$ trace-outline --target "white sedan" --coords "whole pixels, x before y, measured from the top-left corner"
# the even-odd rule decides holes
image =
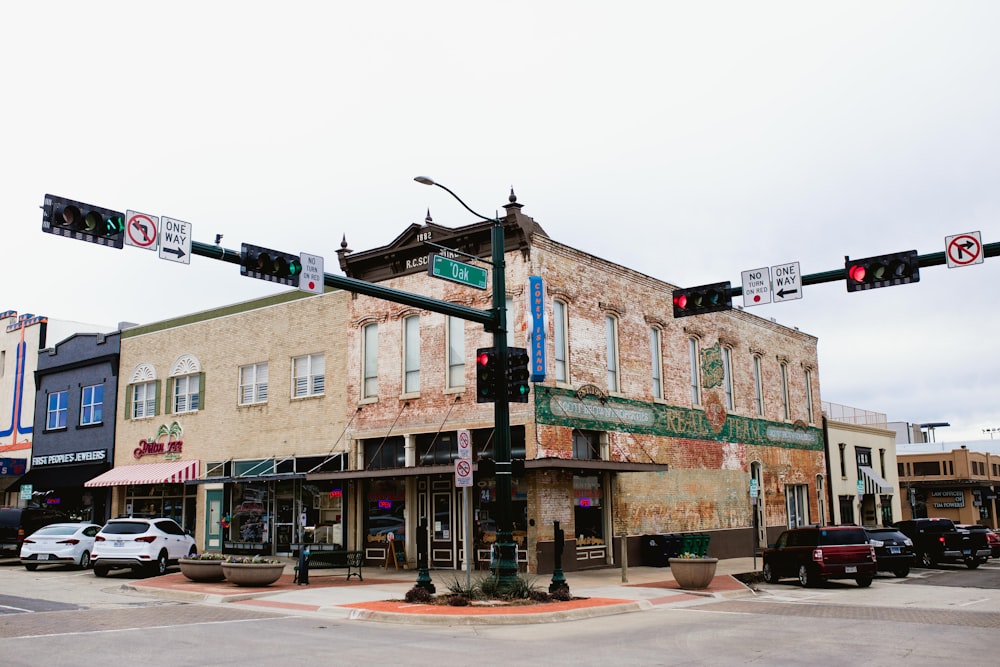
[[[98,524],[85,523],[54,523],[41,528],[23,540],[20,555],[20,561],[28,571],[35,571],[39,565],[50,564],[75,564],[85,569],[90,566],[95,537],[101,528]]]

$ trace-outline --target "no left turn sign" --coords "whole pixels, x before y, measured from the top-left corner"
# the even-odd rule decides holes
[[[127,245],[149,250],[156,250],[158,245],[158,228],[159,220],[158,216],[153,216],[129,210],[126,214],[125,240]]]
[[[954,268],[983,263],[984,259],[980,232],[978,231],[945,237],[947,264],[949,268]]]

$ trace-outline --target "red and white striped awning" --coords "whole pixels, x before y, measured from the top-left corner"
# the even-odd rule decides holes
[[[198,460],[188,461],[179,460],[150,464],[139,464],[116,467],[86,482],[84,487],[98,487],[117,486],[133,484],[148,484],[181,483],[198,477]]]

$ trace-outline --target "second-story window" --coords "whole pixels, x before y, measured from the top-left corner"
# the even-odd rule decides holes
[[[663,398],[662,375],[662,362],[661,339],[661,334],[659,329],[655,327],[650,327],[650,348],[652,368],[652,389],[654,398]]]
[[[721,350],[723,373],[723,384],[725,396],[725,406],[727,410],[732,410],[734,406],[732,367],[731,348],[722,345]]]
[[[173,386],[173,413],[191,412],[199,410],[200,404],[200,394],[201,396],[199,377],[198,373],[190,375],[182,376],[172,378]]]
[[[264,362],[239,367],[239,405],[246,405],[266,403],[268,396],[268,364]]]
[[[378,325],[374,323],[366,325],[363,329],[362,371],[363,375],[362,382],[362,398],[376,398],[379,392],[378,381]]]
[[[447,388],[465,387],[465,353],[464,320],[454,317],[448,317],[447,342],[448,347],[447,362]]]
[[[780,365],[781,398],[782,402],[782,412],[784,420],[789,420],[791,414],[789,398],[788,383],[788,372],[787,363],[783,362]]]
[[[81,391],[81,402],[80,425],[83,426],[94,425],[102,423],[103,417],[103,394],[104,386],[102,384],[83,387]]]
[[[764,411],[763,388],[762,370],[761,366],[762,362],[760,356],[756,354],[753,357],[753,365],[754,397],[755,408],[757,416],[764,416]]]
[[[608,314],[605,318],[606,338],[607,387],[610,392],[619,392],[618,363],[617,326],[617,318]]]
[[[132,419],[138,419],[155,416],[156,412],[157,386],[157,382],[151,381],[136,384],[131,387],[132,393],[132,397],[130,413]]]
[[[68,391],[53,392],[49,394],[48,399],[46,422],[46,430],[65,429],[67,425],[66,423],[68,407]]]
[[[405,394],[420,392],[420,316],[408,316],[403,321],[404,335],[403,368],[404,375],[403,382],[403,390]]]
[[[557,382],[568,382],[568,348],[567,325],[567,307],[565,303],[558,300],[553,300],[553,328],[554,350],[554,366],[555,378]]]
[[[814,423],[813,398],[812,392],[811,371],[807,369],[805,373],[806,403],[807,417],[809,424]]]
[[[690,381],[692,405],[696,406],[701,404],[700,395],[700,373],[699,350],[699,344],[698,339],[694,337],[690,337],[688,341],[690,368]]]
[[[325,391],[325,354],[319,353],[292,358],[292,375],[293,397],[298,398],[323,395]]]

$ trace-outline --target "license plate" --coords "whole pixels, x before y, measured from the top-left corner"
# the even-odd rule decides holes
[[[889,547],[889,553],[892,554],[899,554],[900,552],[900,547]]]
[[[38,560],[48,560],[49,558],[49,554],[38,554]]]
[[[845,569],[845,573],[857,573],[857,567],[855,566],[846,566]]]
[[[117,548],[125,547],[124,546],[124,541],[122,540],[114,540],[113,542],[113,546]]]

